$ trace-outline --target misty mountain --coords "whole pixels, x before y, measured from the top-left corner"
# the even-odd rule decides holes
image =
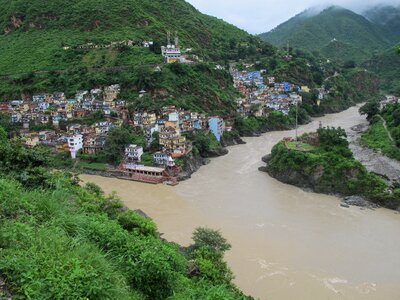
[[[362,13],[365,17],[373,23],[378,24],[395,35],[400,36],[400,5],[396,7],[392,6],[381,5],[379,6],[373,7],[369,9]]]
[[[259,35],[265,40],[277,46],[285,46],[289,40],[291,47],[299,48],[311,51],[317,51],[329,58],[339,61],[353,60],[357,62],[361,62],[369,58],[374,54],[380,53],[392,46],[398,41],[398,36],[395,32],[389,31],[381,24],[373,23],[363,16],[346,9],[337,6],[333,6],[319,12],[311,9],[304,12],[290,19],[269,32]],[[380,19],[377,15],[375,18]]]

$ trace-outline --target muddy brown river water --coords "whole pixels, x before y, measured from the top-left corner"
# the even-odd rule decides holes
[[[227,156],[214,159],[209,165],[203,167],[188,180],[175,187],[150,185],[103,177],[82,175],[82,180],[98,183],[107,193],[116,191],[128,207],[145,211],[157,224],[166,239],[185,245],[189,244],[192,231],[200,225],[220,229],[232,245],[232,249],[225,257],[236,276],[235,282],[244,292],[257,298],[274,300],[289,299],[320,300],[324,299],[357,300],[400,300],[400,215],[387,209],[363,210],[357,207],[343,208],[339,207],[340,199],[336,197],[306,192],[298,188],[280,183],[265,173],[258,171],[258,167],[262,166],[261,157],[269,153],[273,145],[283,138],[294,135],[294,131],[267,133],[257,138],[245,138],[247,144],[231,147]],[[315,131],[321,121],[323,126],[341,126],[347,130],[353,126],[365,122],[365,118],[359,115],[357,106],[346,111],[316,119],[311,123],[300,127],[299,133]]]

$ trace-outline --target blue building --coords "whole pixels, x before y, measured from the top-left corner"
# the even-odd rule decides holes
[[[203,129],[202,128],[201,120],[197,119],[196,118],[193,122],[193,128],[199,130]]]
[[[290,90],[290,84],[287,82],[283,82],[284,87],[284,91],[287,92],[291,91]]]
[[[224,121],[221,117],[215,116],[208,118],[208,125],[210,130],[214,135],[218,141],[219,143],[220,141],[225,129],[225,125]]]

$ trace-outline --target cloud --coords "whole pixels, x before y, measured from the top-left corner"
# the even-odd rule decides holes
[[[260,0],[186,0],[202,12],[211,15],[221,18],[228,22],[248,31],[249,32],[255,34],[268,31],[299,13],[311,7],[318,7],[323,8],[332,5],[338,5],[352,10],[356,12],[361,12],[370,7],[382,4],[400,6],[400,0],[333,0],[290,0],[282,1]]]

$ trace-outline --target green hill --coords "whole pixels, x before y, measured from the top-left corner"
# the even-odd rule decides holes
[[[126,98],[135,98],[141,88],[146,88],[150,96],[158,99],[160,94],[164,95],[161,100],[169,101],[173,98],[189,107],[199,107],[203,110],[212,111],[221,106],[221,101],[235,98],[237,92],[230,86],[225,85],[230,76],[221,72],[214,72],[212,66],[189,66],[182,71],[190,74],[186,81],[182,80],[176,81],[168,66],[159,73],[154,71],[154,67],[162,63],[163,59],[160,53],[160,46],[166,44],[166,35],[168,31],[173,34],[177,32],[182,49],[191,48],[194,55],[206,62],[243,58],[260,53],[269,53],[274,51],[272,46],[221,20],[202,14],[184,0],[165,1],[161,0],[117,0],[113,1],[99,0],[57,0],[53,1],[35,0],[29,2],[18,0],[9,1],[0,0],[0,57],[0,100],[24,97],[36,92],[46,92],[65,91],[70,97],[78,90],[99,87],[109,84],[121,83],[122,91]],[[134,46],[93,48],[93,45],[102,46],[117,42],[131,40]],[[187,87],[191,85],[205,87],[194,96]],[[142,41],[154,41],[154,46],[149,48],[142,47]],[[141,86],[143,82],[151,83]]]
[[[376,6],[369,9],[364,12],[363,15],[374,24],[378,24],[382,26],[387,30],[399,36],[400,36],[400,5],[396,7],[392,6],[380,5],[381,6]],[[400,41],[400,37],[398,40]]]
[[[310,10],[304,12],[287,21],[271,31],[260,35],[261,38],[277,46],[284,46],[289,40],[291,46],[311,51],[318,51],[329,58],[343,62],[347,60],[353,60],[360,62],[368,58],[374,53],[380,52],[395,44],[397,40],[394,34],[386,31],[383,27],[372,23],[362,16],[344,8],[336,7],[330,7],[318,13],[314,13]]]
[[[249,34],[221,20],[202,14],[189,4],[182,0],[163,1],[137,0],[96,1],[90,0],[82,1],[74,0],[70,1],[60,0],[50,1],[36,0],[28,2],[19,0],[8,1],[1,0],[0,4],[3,9],[0,14],[0,26],[2,30],[1,54],[4,58],[0,67],[0,73],[13,73],[17,71],[25,72],[41,69],[51,69],[58,66],[51,61],[39,62],[34,59],[49,54],[57,56],[61,54],[63,45],[77,46],[88,42],[105,43],[130,39],[135,41],[150,40],[162,43],[166,43],[166,32],[178,32],[182,47],[192,48],[199,54],[216,59],[236,54],[237,47],[240,43],[248,40]],[[12,59],[9,54],[10,49],[17,50],[17,56]],[[66,67],[64,62],[60,67]],[[29,55],[22,57],[24,53]]]

